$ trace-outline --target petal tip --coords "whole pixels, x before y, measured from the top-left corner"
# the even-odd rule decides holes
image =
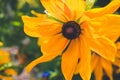
[[[30,73],[31,70],[28,65],[25,69],[26,74],[27,73]]]

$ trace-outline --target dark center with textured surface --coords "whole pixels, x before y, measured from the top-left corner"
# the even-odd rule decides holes
[[[74,39],[78,37],[79,37],[80,33],[81,33],[81,29],[79,24],[77,22],[73,21],[69,21],[65,23],[64,22],[62,29],[62,33],[64,37],[67,37],[65,38],[72,40],[70,39]]]

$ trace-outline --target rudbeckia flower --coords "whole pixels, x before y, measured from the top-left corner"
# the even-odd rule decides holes
[[[43,55],[39,58],[35,60],[26,67],[26,71],[29,72],[35,66],[40,63],[52,60],[54,58],[59,55],[63,56],[62,57],[61,64],[62,71],[65,78],[65,80],[72,80],[72,77],[76,70],[79,73],[83,80],[90,80],[91,72],[91,66],[90,68],[91,60],[91,50],[95,52],[99,55],[107,60],[114,61],[116,51],[116,47],[114,43],[109,39],[105,35],[112,34],[119,35],[120,33],[120,15],[111,14],[113,13],[119,8],[120,4],[120,0],[114,0],[106,6],[102,8],[97,8],[89,10],[86,11],[86,7],[85,2],[84,0],[40,0],[42,4],[45,8],[46,9],[45,14],[40,14],[32,11],[32,12],[36,17],[22,16],[22,19],[24,23],[24,32],[28,35],[30,36],[39,38],[38,42],[40,46],[43,53]],[[101,35],[101,31],[102,29],[103,33]]]
[[[4,49],[0,49],[0,65],[2,66],[7,63],[10,62],[10,54],[6,51]],[[12,76],[14,76],[18,73],[13,69],[6,69],[1,73],[5,72],[4,73],[11,76],[5,76],[0,74],[0,80],[13,80]],[[2,69],[2,68],[1,67],[1,69]]]
[[[6,76],[0,75],[0,79],[5,80],[14,80],[13,77],[14,76],[18,75],[17,74],[17,72],[13,69],[9,68],[11,69],[7,69],[3,72],[6,72],[4,73],[11,76]]]
[[[2,44],[4,43],[0,42],[0,46],[4,45]]]
[[[0,49],[0,65],[3,64],[8,63],[10,60],[10,54],[6,51],[2,49]]]
[[[115,60],[116,61],[112,62],[103,58],[95,53],[92,54],[92,56],[91,60],[92,58],[91,63],[91,68],[94,74],[96,79],[94,80],[102,80],[103,77],[105,73],[106,73],[106,74],[109,78],[109,80],[113,80],[113,75],[112,77],[113,73],[113,66],[112,68],[113,65],[117,67],[120,67],[120,53],[119,52],[120,48],[119,49],[118,44],[120,46],[120,42],[118,42],[116,43],[117,49],[117,54],[115,56]]]

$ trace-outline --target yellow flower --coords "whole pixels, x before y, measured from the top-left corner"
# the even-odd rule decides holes
[[[4,45],[2,44],[4,43],[0,42],[0,46]]]
[[[17,72],[13,69],[6,69],[5,72],[6,73],[10,75],[17,75]]]
[[[115,56],[115,60],[116,61],[112,62],[103,58],[95,53],[92,54],[92,56],[91,60],[92,58],[91,63],[91,67],[96,79],[97,80],[102,80],[102,78],[104,74],[104,72],[105,72],[107,76],[108,76],[110,80],[113,80],[112,74],[113,76],[113,70],[112,65],[114,65],[118,67],[120,67],[120,53],[119,52],[120,48],[118,47],[118,43],[120,47],[120,42],[117,42],[116,45],[118,50],[117,51],[116,58]]]
[[[114,80],[112,78],[112,65],[110,61],[103,58],[98,55],[95,54],[97,53],[93,53],[91,62],[92,62],[91,66],[93,72],[94,70],[94,74],[96,79],[94,80],[102,80],[103,74],[104,73],[103,70],[104,70],[106,74],[107,74],[110,79],[110,80]]]
[[[10,62],[10,56],[9,52],[6,51],[2,49],[0,49],[0,65],[3,65],[9,62]],[[13,76],[17,75],[17,72],[15,70],[11,69],[5,69],[4,73],[8,74],[6,75],[12,75],[9,77],[7,76],[0,75],[0,80],[13,80],[13,78],[11,76]]]
[[[0,49],[0,64],[8,63],[10,60],[10,54],[6,51],[2,49]]]
[[[39,39],[38,43],[41,47],[42,53],[43,51],[43,56],[35,60],[26,67],[26,71],[29,72],[35,66],[40,63],[52,60],[54,58],[59,55],[63,56],[62,57],[61,64],[62,71],[65,78],[65,80],[71,80],[73,75],[76,71],[80,74],[83,80],[90,80],[91,70],[90,63],[91,65],[91,50],[95,52],[102,57],[108,60],[113,61],[114,61],[115,54],[116,52],[116,48],[114,44],[111,40],[106,37],[106,35],[113,34],[117,35],[117,37],[120,33],[120,17],[119,15],[111,14],[113,13],[119,8],[120,4],[120,0],[115,0],[110,3],[106,6],[102,8],[90,9],[92,10],[85,11],[85,7],[86,7],[84,0],[40,0],[46,10],[45,13],[47,14],[41,14],[34,12],[32,12],[36,17],[22,16],[22,17],[24,24],[24,32],[28,35],[34,37],[38,37]]]
[[[16,76],[17,74],[17,72],[13,69],[6,69],[5,72],[7,75],[11,75],[10,76],[6,76],[0,75],[0,79],[5,80],[15,80],[11,77],[13,76]]]

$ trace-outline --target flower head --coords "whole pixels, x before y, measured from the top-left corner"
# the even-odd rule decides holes
[[[9,62],[10,60],[10,54],[6,51],[2,49],[0,49],[0,64],[4,64]]]
[[[120,42],[118,42],[116,43],[117,49],[117,54],[115,56],[115,60],[116,61],[112,62],[103,58],[98,55],[96,55],[96,53],[93,53],[92,56],[91,60],[92,58],[91,63],[91,68],[95,76],[96,80],[102,80],[103,76],[104,76],[104,72],[105,72],[107,76],[108,76],[110,80],[113,80],[113,75],[112,77],[113,73],[113,66],[112,68],[113,65],[119,67],[120,67],[120,57],[119,50]]]
[[[0,79],[5,80],[14,80],[13,77],[14,76],[18,75],[17,74],[17,72],[13,69],[7,69],[4,71],[6,75],[9,75],[7,76],[0,75]]]
[[[60,55],[62,56],[61,67],[66,80],[71,80],[73,75],[76,71],[80,74],[83,79],[84,80],[88,80],[90,79],[91,71],[91,66],[90,68],[91,60],[91,50],[95,52],[102,57],[108,60],[113,61],[114,61],[115,54],[116,52],[116,48],[114,44],[111,40],[106,37],[106,35],[111,34],[119,35],[120,33],[120,17],[119,15],[111,14],[113,13],[119,8],[120,2],[119,0],[115,0],[110,3],[106,7],[93,9],[86,11],[85,7],[86,7],[84,0],[40,0],[46,10],[45,13],[47,14],[40,14],[35,12],[31,12],[38,17],[34,17],[22,16],[22,17],[24,24],[24,30],[27,35],[34,37],[38,37],[39,39],[38,43],[41,47],[42,53],[43,51],[43,56],[35,60],[26,67],[27,72],[29,72],[33,67],[42,62],[49,61],[56,57],[56,56]]]
[[[6,73],[10,75],[17,75],[17,72],[13,69],[6,69],[5,72]]]
[[[2,44],[4,43],[0,42],[0,46],[4,45]]]

